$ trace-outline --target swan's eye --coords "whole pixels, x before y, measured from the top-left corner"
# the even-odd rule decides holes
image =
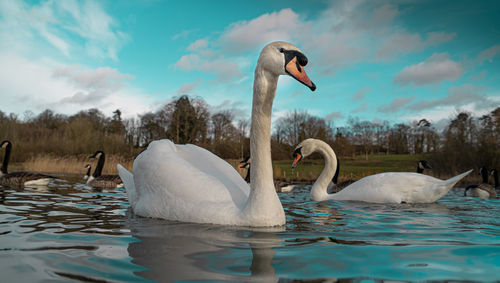
[[[284,53],[285,49],[284,51],[284,48],[280,48],[279,51],[282,53]]]

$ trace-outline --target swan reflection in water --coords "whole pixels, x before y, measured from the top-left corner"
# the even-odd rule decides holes
[[[143,218],[131,215],[129,211],[125,226],[138,241],[129,244],[128,251],[133,263],[147,268],[135,274],[148,279],[164,281],[191,280],[205,280],[258,281],[275,282],[279,279],[272,265],[275,252],[273,248],[283,246],[283,241],[276,233],[286,230],[284,226],[279,227],[259,228],[215,225],[177,222],[158,219]]]

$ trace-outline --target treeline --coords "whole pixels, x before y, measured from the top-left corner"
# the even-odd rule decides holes
[[[46,110],[35,116],[32,112],[26,111],[22,119],[14,114],[6,114],[0,110],[0,138],[13,140],[16,150],[12,157],[14,161],[23,161],[37,154],[46,154],[58,156],[89,154],[99,149],[131,159],[153,140],[168,138],[177,143],[192,143],[203,147],[226,159],[236,159],[248,155],[250,120],[235,120],[233,113],[226,111],[212,112],[209,105],[202,99],[181,96],[164,105],[155,112],[149,112],[130,119],[122,119],[120,110],[116,110],[110,118],[97,109],[91,109],[69,116]],[[351,118],[345,127],[335,127],[333,122],[311,115],[305,111],[290,111],[275,122],[272,137],[272,154],[274,160],[289,159],[294,146],[305,138],[314,137],[328,142],[340,157],[349,158],[362,154],[367,160],[371,154],[410,154],[423,155],[432,163],[437,174],[452,174],[463,169],[485,165],[491,168],[500,168],[500,106],[486,115],[479,117],[463,112],[456,115],[443,131],[438,131],[427,119],[406,123],[391,124],[387,121],[373,122]]]

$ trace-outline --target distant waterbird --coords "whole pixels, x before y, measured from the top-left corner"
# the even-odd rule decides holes
[[[123,183],[119,175],[102,175],[102,170],[104,166],[105,160],[105,153],[102,151],[97,151],[92,155],[88,158],[97,158],[98,160],[96,167],[93,174],[88,177],[86,184],[89,186],[100,188],[111,188],[122,187]],[[89,168],[90,171],[90,165]]]
[[[479,175],[480,174],[482,178],[482,182],[478,184],[472,184],[466,187],[464,191],[464,196],[466,196],[477,197],[486,199],[491,198],[497,198],[497,192],[496,192],[494,187],[488,183],[488,170],[486,166],[482,166],[479,171]]]
[[[86,164],[84,168],[88,169],[87,170],[86,174],[83,176],[83,180],[88,180],[89,176],[90,178],[91,172],[91,166],[90,164]]]
[[[281,180],[274,180],[274,184],[276,192],[290,192],[297,186],[289,182]],[[250,179],[251,161],[250,156],[249,156],[239,162],[241,163],[240,164],[237,168],[243,169],[247,168],[247,173],[244,179],[248,183],[250,183]]]
[[[9,186],[45,186],[49,184],[51,180],[56,179],[56,177],[44,174],[34,172],[24,171],[8,172],[8,166],[10,158],[12,148],[12,144],[9,140],[4,140],[0,145],[1,148],[5,149],[5,152],[1,169],[0,170],[0,185]]]
[[[442,180],[429,176],[417,173],[403,172],[397,172],[381,173],[365,177],[353,183],[337,193],[332,194],[328,194],[327,189],[328,184],[332,179],[337,165],[335,153],[329,145],[321,140],[313,139],[306,139],[297,146],[294,152],[294,160],[291,167],[293,167],[304,158],[315,152],[320,153],[325,159],[325,167],[313,186],[310,193],[311,199],[316,201],[335,200],[346,200],[361,201],[373,203],[431,203],[436,201],[442,197],[460,180],[473,171],[470,170],[447,180]]]

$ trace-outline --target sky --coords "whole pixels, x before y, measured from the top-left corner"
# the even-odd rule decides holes
[[[253,74],[260,51],[267,43],[281,39],[297,45],[310,60],[305,70],[318,88],[314,93],[290,77],[280,76],[273,112],[274,120],[291,110],[304,110],[340,126],[353,117],[374,122],[386,120],[392,123],[409,122],[425,118],[436,125],[464,110],[480,117],[500,105],[500,3],[495,1],[261,1],[46,1],[0,0],[0,110],[7,113],[14,112],[22,119],[28,109],[36,115],[46,109],[69,115],[90,108],[98,108],[111,117],[113,110],[120,109],[127,119],[156,109],[182,94],[203,98],[214,111],[231,110],[237,119],[249,119],[251,110]]]

